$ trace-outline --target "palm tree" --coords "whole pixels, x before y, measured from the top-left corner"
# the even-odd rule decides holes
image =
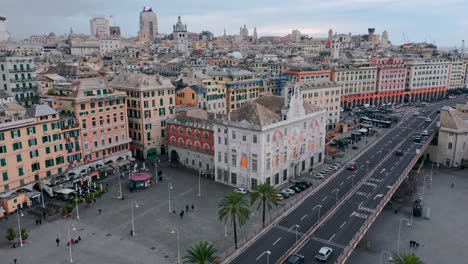
[[[187,254],[184,258],[184,263],[185,263],[208,264],[214,261],[216,258],[215,254],[217,250],[215,248],[212,244],[206,241],[202,241],[192,246],[191,248],[187,249]]]
[[[406,253],[399,255],[395,255],[394,259],[390,261],[392,262],[390,263],[397,264],[424,264],[424,262],[417,257],[414,253]]]
[[[255,189],[251,194],[251,204],[253,204],[257,201],[262,201],[258,203],[257,211],[259,209],[262,204],[263,209],[262,216],[262,224],[264,228],[265,226],[265,219],[266,209],[271,210],[273,206],[277,204],[277,194],[275,189],[271,186],[265,183],[263,184],[257,185]]]
[[[237,250],[237,221],[240,226],[244,225],[249,218],[250,214],[249,204],[242,194],[234,192],[226,195],[221,201],[219,205],[218,217],[220,221],[224,221],[226,224],[230,219],[234,229],[234,233],[235,247]]]

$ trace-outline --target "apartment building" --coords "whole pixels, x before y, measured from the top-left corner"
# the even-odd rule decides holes
[[[286,71],[284,71],[284,75],[288,77],[291,80],[298,82],[319,82],[330,81],[331,77],[331,70],[327,69],[323,69],[320,67],[302,67],[300,68],[292,68]]]
[[[451,61],[450,70],[449,81],[448,90],[463,89],[465,85],[466,71],[466,69],[467,65],[463,58],[452,58]]]
[[[59,113],[47,105],[36,105],[26,108],[24,108],[18,105],[14,117],[6,122],[0,124],[0,200],[6,213],[10,213],[19,208],[39,203],[41,198],[38,190],[42,180],[59,176],[66,172],[69,165],[67,161],[67,140],[64,135],[71,131],[68,124],[61,120]]]
[[[421,59],[417,58],[418,59],[408,59],[405,63],[407,68],[407,72],[405,92],[405,101],[411,101],[411,102],[428,100],[434,98],[438,98],[445,97],[445,95],[449,85],[450,67],[451,63],[449,60],[440,58],[425,58]]]
[[[366,104],[374,105],[377,101],[375,93],[376,93],[377,77],[377,67],[356,67],[349,65],[345,66],[334,68],[332,74],[332,80],[342,86],[341,99],[341,104],[343,108],[347,108],[360,106]]]
[[[376,98],[375,105],[379,105],[383,103],[400,103],[404,101],[405,87],[406,77],[407,71],[406,67],[402,58],[398,57],[373,57],[370,61],[371,65],[378,68],[377,80],[376,93]]]
[[[131,146],[134,155],[141,159],[153,159],[167,152],[167,136],[166,123],[167,119],[173,117],[175,113],[175,89],[170,80],[161,76],[156,76],[130,72],[122,72],[107,84],[109,87],[125,93],[127,97],[127,101],[128,117],[130,136],[133,140]]]
[[[36,80],[36,69],[33,57],[5,56],[0,58],[0,88],[12,94],[17,102],[24,106],[30,106],[36,103],[38,99],[38,86]]]
[[[337,83],[329,81],[324,82],[307,82],[299,83],[300,91],[301,91],[304,103],[310,104],[326,110],[326,122],[329,129],[333,128],[340,120],[341,104],[341,91],[342,87]]]

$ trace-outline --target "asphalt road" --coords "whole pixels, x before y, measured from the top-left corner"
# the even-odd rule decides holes
[[[424,130],[428,130],[430,134],[435,130],[436,122],[427,123],[422,117],[410,116],[403,120],[376,144],[366,150],[356,159],[357,169],[352,171],[344,169],[340,171],[329,181],[304,200],[297,208],[285,216],[273,227],[261,236],[229,263],[267,263],[267,255],[263,253],[270,250],[269,263],[276,263],[296,242],[296,238],[299,239],[312,228],[323,215],[334,210],[332,216],[313,233],[299,249],[298,253],[305,256],[305,263],[317,263],[314,256],[322,246],[328,246],[334,249],[334,253],[328,263],[333,263],[358,231],[386,193],[405,169],[416,154],[416,149],[420,148],[426,142],[414,143],[414,136]],[[454,100],[433,104],[424,108],[425,113],[428,114],[444,105],[455,104]],[[344,196],[348,195],[352,189],[354,193],[337,208],[336,206]],[[405,152],[403,156],[395,156],[395,150],[400,149]],[[439,115],[435,113],[430,116],[433,120]],[[360,188],[352,188],[360,184]]]

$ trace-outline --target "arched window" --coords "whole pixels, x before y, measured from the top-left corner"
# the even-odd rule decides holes
[[[192,132],[190,128],[187,128],[186,130],[187,134],[189,137],[192,136]]]
[[[180,147],[184,147],[184,142],[183,138],[179,138],[178,141],[178,145],[176,146]]]
[[[184,132],[183,127],[179,127],[178,129],[178,133],[182,135],[184,134]]]
[[[196,130],[195,133],[196,137],[199,138],[200,138],[201,134],[199,130]]]
[[[170,140],[171,144],[171,145],[175,146],[176,144],[176,139],[173,135]]]
[[[176,133],[176,129],[174,125],[172,125],[171,128],[172,133],[175,134]]]
[[[194,144],[195,146],[195,150],[198,152],[200,152],[201,145],[200,142],[196,141]]]
[[[192,148],[192,142],[189,140],[187,140],[186,143],[186,148],[191,150]]]
[[[210,146],[208,144],[204,144],[203,147],[203,151],[205,154],[209,154],[210,150]]]
[[[204,139],[207,140],[209,139],[209,133],[205,131],[203,134],[204,135]]]

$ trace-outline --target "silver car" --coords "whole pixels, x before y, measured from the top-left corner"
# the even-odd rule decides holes
[[[322,247],[316,255],[315,258],[321,261],[325,261],[324,262],[328,260],[333,252],[333,249],[328,247]]]

